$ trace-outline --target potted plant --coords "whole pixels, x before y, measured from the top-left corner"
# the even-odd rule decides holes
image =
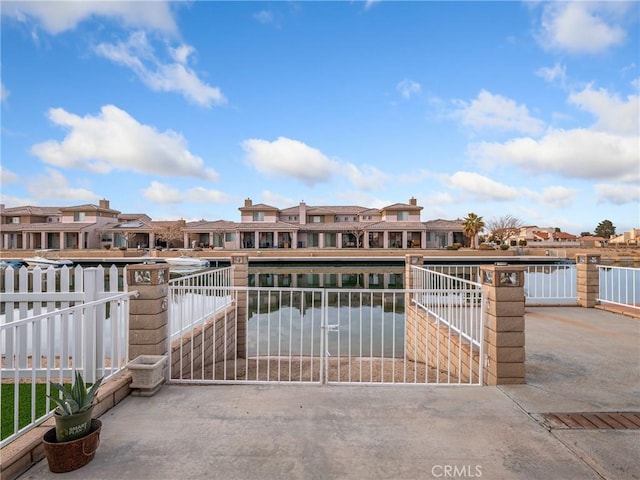
[[[98,379],[89,389],[87,387],[80,372],[76,371],[73,386],[67,386],[51,381],[51,388],[59,393],[48,397],[57,405],[54,413],[55,427],[46,432],[43,438],[43,442],[49,466],[51,471],[57,473],[67,472],[81,467],[93,459],[99,443],[99,435],[101,428],[101,421],[91,418],[94,406],[95,395],[102,382],[103,378]]]
[[[77,439],[85,436],[90,428],[91,416],[93,411],[95,395],[101,383],[103,378],[98,379],[88,390],[86,387],[83,378],[80,372],[76,370],[75,377],[75,381],[71,387],[56,383],[51,381],[51,387],[61,394],[62,397],[53,395],[48,396],[57,406],[54,413],[54,417],[56,422],[56,441],[61,442]]]

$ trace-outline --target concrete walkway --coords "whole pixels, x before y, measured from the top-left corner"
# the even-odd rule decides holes
[[[93,461],[81,469],[64,475],[50,473],[45,459],[23,475],[23,479],[313,479],[418,479],[443,478],[532,479],[640,479],[640,430],[548,430],[539,422],[541,412],[640,411],[640,321],[601,310],[566,307],[527,308],[526,320],[527,362],[527,384],[497,387],[342,386],[164,386],[155,397],[129,397],[102,417],[101,445]]]

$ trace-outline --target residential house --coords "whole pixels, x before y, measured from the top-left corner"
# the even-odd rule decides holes
[[[396,203],[379,209],[359,206],[313,206],[301,201],[299,205],[283,209],[260,203],[254,205],[249,197],[240,209],[240,223],[224,220],[187,222],[183,220],[171,221],[153,221],[148,215],[141,213],[122,213],[109,207],[109,200],[101,200],[99,205],[83,205],[68,207],[19,207],[2,210],[2,231],[0,248],[42,249],[47,248],[152,248],[157,246],[182,248],[189,247],[228,249],[306,248],[398,248],[444,248],[455,243],[463,244],[462,220],[439,220],[421,222],[421,208],[414,197],[407,203]]]
[[[97,231],[109,224],[115,222],[120,212],[110,208],[108,200],[103,199],[96,205],[87,204],[68,207],[37,207],[29,206],[8,208],[0,207],[1,225],[0,248],[15,249],[88,249],[99,248],[100,240]]]
[[[640,229],[635,228],[621,234],[613,237],[608,240],[611,245],[640,245]]]

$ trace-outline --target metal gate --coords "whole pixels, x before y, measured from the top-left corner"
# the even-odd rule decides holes
[[[459,322],[449,321],[439,312],[428,310],[423,303],[425,290],[227,287],[223,288],[192,287],[188,293],[170,287],[170,313],[173,335],[171,348],[172,382],[238,383],[391,384],[478,384],[480,364],[477,339],[471,340],[460,334]],[[449,313],[458,315],[463,309],[469,314],[469,302],[457,307],[448,299]],[[199,314],[194,314],[196,304],[206,305]],[[462,371],[468,363],[469,372]]]

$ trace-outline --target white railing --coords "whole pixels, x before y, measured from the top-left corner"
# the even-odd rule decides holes
[[[529,305],[564,305],[577,304],[577,273],[575,264],[533,264],[524,266],[524,285],[525,303]],[[429,270],[471,281],[479,281],[480,264],[473,265],[429,265],[424,267]]]
[[[577,269],[575,264],[557,264],[551,265],[548,264],[544,265],[525,265],[524,280],[524,285],[525,303],[529,305],[562,305],[577,304],[578,299],[577,288]]]
[[[468,280],[422,267],[413,266],[411,270],[413,290],[418,291],[412,296],[412,301],[425,310],[436,319],[447,326],[477,347],[481,347],[483,319],[482,302],[483,297],[481,283]],[[473,275],[477,276],[474,270]]]
[[[610,266],[598,265],[599,279],[599,289],[598,300],[602,303],[610,303],[640,309],[640,268]]]
[[[169,283],[169,313],[170,335],[172,340],[183,335],[204,322],[217,312],[227,307],[232,300],[230,291],[233,271],[232,267],[226,267],[213,270],[208,270],[198,273],[173,279]]]
[[[76,288],[73,292],[56,290],[67,290],[72,283],[67,281],[70,272],[55,272],[62,275],[51,275],[50,271],[42,272],[37,267],[32,272],[5,272],[5,280],[10,279],[17,273],[19,289],[14,290],[12,280],[5,281],[1,304],[3,313],[0,317],[0,354],[2,361],[0,370],[2,397],[2,427],[0,447],[4,446],[52,416],[55,406],[46,396],[51,393],[50,382],[71,383],[76,371],[81,371],[86,382],[93,383],[99,377],[109,378],[125,366],[128,359],[129,299],[138,292],[98,292],[94,287],[104,285],[105,277],[98,269],[78,269],[75,273],[75,286],[86,288],[85,295]],[[50,287],[40,292],[42,284]],[[119,282],[116,274],[113,286]],[[21,281],[28,277],[29,282]]]
[[[50,391],[50,382],[71,383],[75,371],[81,371],[85,380],[90,383],[101,377],[109,378],[126,365],[128,353],[129,298],[138,292],[116,292],[120,278],[117,268],[106,270],[101,268],[49,269],[44,271],[37,267],[31,271],[23,268],[18,271],[7,269],[2,277],[2,295],[0,305],[0,354],[2,363],[0,370],[2,397],[2,428],[0,446],[5,445],[50,417],[55,406],[46,396]],[[105,285],[115,291],[104,291]]]
[[[308,383],[410,384],[459,383],[449,371],[434,376],[434,365],[408,359],[405,307],[408,290],[396,289],[351,289],[230,287],[232,302],[214,317],[210,317],[202,328],[194,328],[199,325],[184,325],[182,337],[173,341],[171,364],[174,368],[170,381],[179,383]]]

